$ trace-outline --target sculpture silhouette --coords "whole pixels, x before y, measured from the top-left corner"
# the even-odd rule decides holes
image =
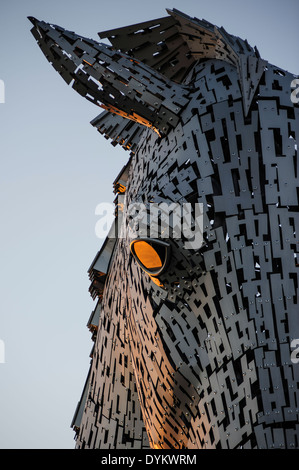
[[[298,306],[298,264],[296,254],[298,247],[298,160],[297,156],[298,106],[290,100],[293,75],[261,59],[256,48],[206,21],[192,18],[174,9],[166,17],[101,33],[112,45],[100,43],[30,17],[34,26],[32,32],[44,54],[65,81],[83,96],[105,110],[91,122],[105,137],[129,150],[129,161],[114,181],[116,217],[115,226],[121,220],[122,237],[111,232],[90,267],[91,294],[98,302],[88,321],[94,343],[88,377],[72,423],[78,448],[298,448],[299,367],[294,346],[299,335]],[[203,242],[186,249],[187,236],[177,236],[175,224],[170,222],[174,235],[152,237],[149,229],[159,225],[157,217],[148,228],[141,217],[126,210],[129,206],[149,208],[152,203],[203,205]],[[132,238],[132,226],[139,222],[138,237]],[[195,223],[194,209],[189,213]]]

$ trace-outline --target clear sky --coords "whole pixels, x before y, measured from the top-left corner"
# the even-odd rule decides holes
[[[166,2],[162,0],[80,0],[0,0],[0,79],[5,86],[5,103],[0,103],[0,215],[1,219],[0,242],[1,251],[0,268],[0,449],[34,448],[73,448],[75,444],[70,424],[88,372],[92,342],[86,323],[95,305],[88,292],[89,282],[87,271],[103,240],[97,238],[95,232],[97,217],[94,210],[100,202],[113,202],[112,182],[130,155],[122,149],[114,147],[90,125],[90,121],[101,111],[80,96],[65,83],[44,57],[30,32],[31,25],[26,16],[31,16],[56,24],[85,36],[97,39],[97,32],[165,16],[165,8],[176,8],[192,16],[203,18],[256,45],[264,59],[295,74],[299,74],[299,31],[299,0],[190,0]]]

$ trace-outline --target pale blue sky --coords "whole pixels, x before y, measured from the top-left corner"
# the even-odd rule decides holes
[[[95,208],[100,203],[113,201],[112,183],[129,156],[124,150],[112,146],[89,123],[100,111],[68,87],[43,56],[30,32],[31,25],[26,16],[33,16],[96,39],[99,31],[165,16],[165,8],[176,8],[192,16],[203,18],[256,45],[262,57],[295,74],[299,73],[298,34],[299,0],[217,0],[151,1],[123,0],[0,0],[0,78],[5,84],[5,104],[0,104],[0,215],[1,219],[0,242],[1,250],[0,293],[0,340],[5,346],[5,363],[0,365],[0,448],[73,448],[75,444],[70,424],[86,378],[92,344],[86,324],[94,305],[88,291],[89,284],[87,270],[103,241],[96,238],[94,229],[97,219]]]

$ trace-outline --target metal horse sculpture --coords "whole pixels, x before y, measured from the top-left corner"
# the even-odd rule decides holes
[[[162,449],[235,448],[299,448],[299,366],[295,348],[299,334],[298,283],[298,169],[297,146],[299,108],[291,99],[293,75],[267,62],[245,41],[206,21],[190,17],[176,10],[167,10],[168,16],[139,24],[100,33],[100,38],[107,38],[112,45],[100,43],[30,17],[33,34],[45,56],[66,82],[83,96],[104,110],[91,123],[102,134],[129,151],[128,163],[115,180],[115,227],[121,219],[122,236],[115,235],[114,226],[89,269],[91,294],[97,302],[88,322],[94,343],[88,377],[72,423],[78,448],[158,448]],[[139,215],[125,212],[133,203],[148,207],[153,204],[191,204],[190,220],[195,223],[194,206],[199,203],[203,209],[203,237],[201,243],[186,247],[186,237],[178,236],[173,222],[168,238],[150,234],[144,223],[133,240],[130,234]],[[150,228],[160,226],[155,218]]]

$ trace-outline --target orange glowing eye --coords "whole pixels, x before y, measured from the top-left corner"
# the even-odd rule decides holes
[[[147,269],[152,270],[159,270],[162,266],[162,262],[160,257],[155,249],[148,243],[144,241],[139,241],[141,242],[135,243],[134,250],[135,248],[135,254],[137,257]]]
[[[167,243],[159,240],[145,239],[137,239],[132,241],[130,245],[131,252],[134,257],[143,270],[149,274],[155,276],[157,276],[163,272],[166,266],[169,257],[170,245]]]

